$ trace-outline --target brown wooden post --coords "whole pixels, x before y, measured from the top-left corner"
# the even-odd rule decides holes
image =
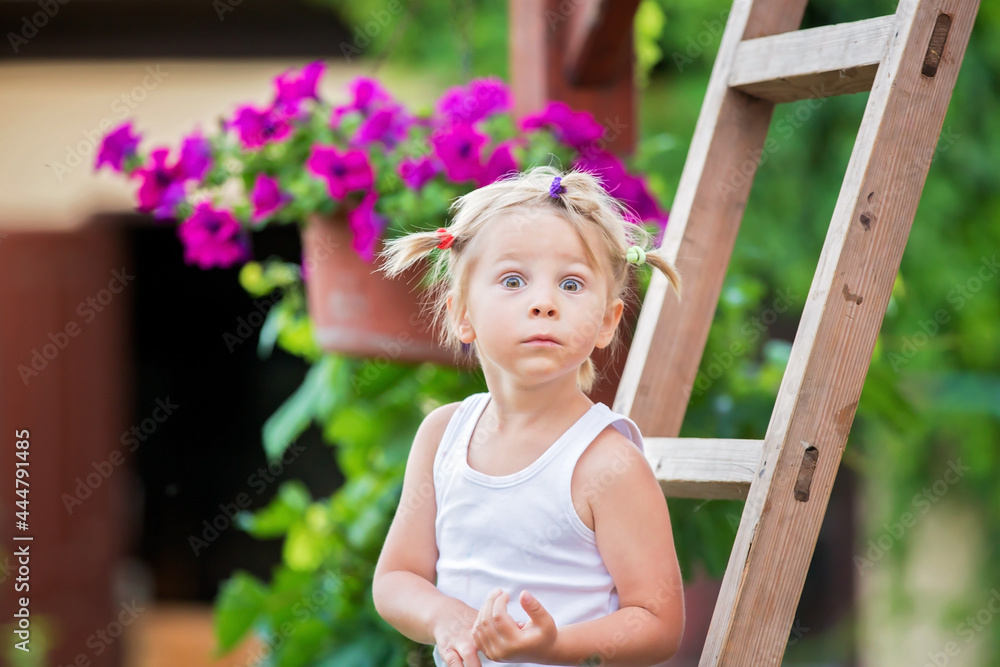
[[[633,150],[638,135],[636,93],[634,81],[632,22],[639,0],[621,0],[612,4],[606,0],[510,0],[510,67],[516,115],[521,116],[542,109],[549,100],[563,101],[576,110],[589,111],[606,129],[607,149],[621,156],[629,154]]]

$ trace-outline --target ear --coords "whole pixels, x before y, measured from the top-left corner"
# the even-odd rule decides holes
[[[597,348],[604,348],[608,346],[613,339],[624,310],[624,301],[620,298],[615,298],[606,309],[596,343]]]
[[[446,305],[449,312],[449,317],[450,321],[455,328],[457,335],[462,343],[471,344],[476,338],[475,332],[468,317],[468,312],[465,308],[462,313],[458,314],[454,312],[453,298],[450,294],[446,299]]]

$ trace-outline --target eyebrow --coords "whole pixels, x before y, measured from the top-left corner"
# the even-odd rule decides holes
[[[591,267],[590,263],[584,258],[566,253],[557,253],[557,255],[566,259],[573,263],[581,264],[588,267]],[[500,254],[496,259],[497,262],[508,260],[515,260],[519,259],[519,255],[512,251],[507,251]]]

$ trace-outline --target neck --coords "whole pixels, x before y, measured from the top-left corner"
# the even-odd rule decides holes
[[[507,430],[519,431],[529,426],[546,422],[552,422],[557,415],[580,415],[594,404],[577,386],[575,373],[545,383],[529,385],[515,384],[501,374],[494,374],[483,368],[491,398],[490,402],[486,409],[490,423],[495,425],[496,433],[502,433]]]

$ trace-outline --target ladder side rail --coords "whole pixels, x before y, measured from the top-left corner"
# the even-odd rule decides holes
[[[657,271],[652,274],[614,402],[614,409],[633,418],[647,435],[676,436],[679,432],[716,307],[749,192],[770,123],[774,105],[729,88],[728,83],[741,40],[797,29],[807,0],[736,0],[730,13],[678,187],[662,246],[665,255],[676,264],[684,281],[684,298],[680,300],[667,292],[666,280]]]
[[[779,664],[781,659],[871,357],[930,163],[928,157],[936,144],[977,11],[979,0],[901,0],[897,12],[899,30],[876,77],[806,304],[765,439],[761,476],[751,487],[701,659],[700,666]],[[922,73],[933,56],[932,35],[942,13],[951,17],[950,31],[933,78]]]

